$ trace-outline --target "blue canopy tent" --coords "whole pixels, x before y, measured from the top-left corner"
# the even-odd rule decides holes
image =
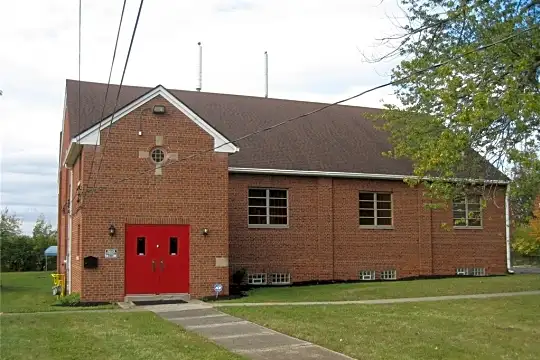
[[[48,269],[47,258],[49,256],[57,256],[57,246],[49,246],[44,252],[46,263],[46,267],[45,271],[49,270]]]

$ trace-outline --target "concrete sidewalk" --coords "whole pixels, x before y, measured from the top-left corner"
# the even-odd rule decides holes
[[[324,301],[302,302],[274,302],[254,303],[244,302],[246,303],[223,302],[213,302],[211,306],[216,307],[239,307],[262,306],[299,306],[322,305],[337,305],[360,304],[386,304],[399,303],[422,302],[426,302],[450,300],[473,299],[481,299],[516,296],[533,295],[540,295],[540,290],[535,291],[514,292],[502,293],[475,294],[467,295],[436,296],[428,297],[403,298],[385,299],[363,300],[339,301]]]
[[[353,358],[347,356],[322,347],[275,331],[250,322],[221,312],[204,303],[191,302],[187,304],[169,305],[148,306],[144,307],[165,319],[183,327],[187,330],[195,332],[226,348],[230,351],[244,356],[251,359],[262,360],[288,360],[293,359],[302,360],[306,359],[331,360],[349,360]]]

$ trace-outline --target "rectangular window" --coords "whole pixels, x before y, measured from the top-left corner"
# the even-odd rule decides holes
[[[473,268],[472,271],[473,276],[485,276],[485,268]]]
[[[384,280],[395,280],[396,278],[396,270],[383,270],[385,271],[381,271],[380,278]]]
[[[360,226],[371,227],[391,227],[393,223],[392,220],[392,193],[363,192],[359,192],[359,222]]]
[[[170,237],[169,242],[169,255],[177,255],[178,253],[178,238],[176,237]]]
[[[251,188],[248,193],[248,225],[252,226],[287,227],[288,223],[288,191],[281,189],[259,189]]]
[[[469,275],[468,268],[457,268],[456,270],[456,274],[459,275]]]
[[[453,202],[453,222],[455,227],[482,227],[481,195],[468,195],[468,196],[455,198]]]
[[[137,247],[136,252],[137,250],[137,255],[145,255],[145,238],[143,237],[138,237],[137,240]]]
[[[376,275],[375,272],[376,271],[361,271],[360,274],[360,279],[363,280],[375,280]]]
[[[291,282],[291,277],[290,273],[271,273],[270,276],[270,284],[290,284]]]
[[[256,273],[252,274],[248,274],[248,284],[253,285],[266,285],[267,282],[266,275],[265,273]]]

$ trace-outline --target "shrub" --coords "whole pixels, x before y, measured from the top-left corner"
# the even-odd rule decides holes
[[[540,216],[538,216],[532,220],[529,225],[525,225],[518,227],[514,233],[512,244],[513,249],[518,253],[527,256],[540,255]]]
[[[63,306],[76,306],[80,304],[80,294],[76,293],[71,293],[71,294],[61,297],[57,300],[56,305]]]
[[[245,277],[246,273],[246,269],[242,269],[244,268],[237,270],[232,276],[233,284],[240,285],[241,285]]]

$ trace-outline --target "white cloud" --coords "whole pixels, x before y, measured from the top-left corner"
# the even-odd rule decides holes
[[[330,0],[210,0],[188,1],[154,0],[145,2],[124,83],[131,85],[153,86],[160,84],[170,88],[193,90],[197,87],[198,41],[203,42],[203,91],[263,96],[264,92],[264,50],[269,52],[269,92],[271,97],[328,102],[335,101],[387,81],[387,75],[393,63],[372,64],[366,63],[359,49],[368,53],[377,52],[377,39],[396,31],[388,16],[401,13],[393,0]],[[4,5],[0,17],[2,27],[0,73],[0,125],[2,129],[2,158],[17,159],[17,164],[41,162],[53,170],[39,176],[43,182],[55,184],[59,134],[61,126],[65,78],[78,78],[78,2],[66,0],[14,1]],[[83,1],[82,36],[82,80],[106,82],[122,4],[122,0]],[[19,210],[25,213],[25,230],[40,212],[47,213],[51,222],[55,224],[56,189],[52,186],[40,187],[33,179],[30,184],[18,181],[17,175],[23,176],[33,169],[2,162],[2,187],[18,191],[16,195],[3,193],[2,204],[20,202]],[[128,0],[112,82],[119,82],[139,2]],[[380,107],[380,99],[396,102],[388,87],[355,100],[349,104]]]

